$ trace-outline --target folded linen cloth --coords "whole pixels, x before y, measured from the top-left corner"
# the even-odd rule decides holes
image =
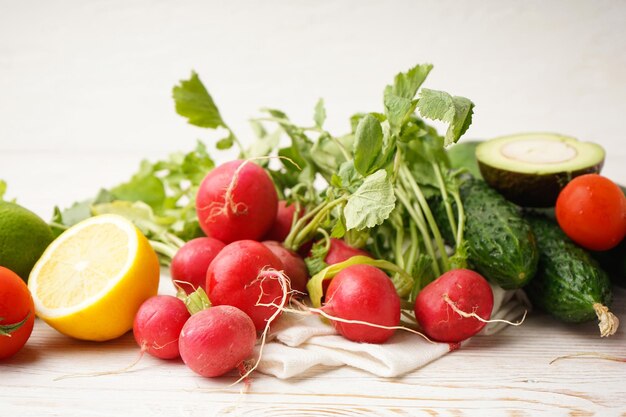
[[[297,376],[314,367],[337,367],[348,365],[382,377],[395,377],[417,369],[453,350],[459,346],[445,343],[432,343],[415,334],[399,330],[384,344],[372,344],[352,342],[337,334],[332,325],[322,322],[319,317],[311,315],[300,315],[292,313],[284,313],[272,329],[272,341],[267,343],[264,347],[261,361],[257,370],[263,373],[285,379]],[[522,290],[506,291],[493,286],[494,304],[492,319],[501,319],[513,321],[521,317],[529,305]],[[488,323],[479,335],[491,335],[508,326],[505,322]]]

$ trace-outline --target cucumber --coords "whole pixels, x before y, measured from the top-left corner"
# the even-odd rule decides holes
[[[608,276],[599,266],[589,253],[575,244],[566,236],[555,222],[544,217],[529,214],[527,218],[536,236],[540,255],[537,274],[526,288],[526,292],[534,305],[563,321],[577,323],[590,321],[598,317],[601,336],[609,336],[615,333],[620,322],[608,309],[612,299],[611,284]]]
[[[465,215],[465,224],[464,233],[470,266],[489,280],[506,289],[515,289],[523,287],[535,274],[538,260],[538,252],[533,232],[517,207],[487,185],[484,181],[477,179],[468,179],[461,185],[461,194]],[[434,215],[443,237],[450,244],[454,244],[454,239],[441,198],[439,195],[429,200]]]
[[[538,251],[534,235],[529,225],[522,216],[518,207],[511,203],[481,180],[472,179],[465,182],[461,188],[461,195],[465,212],[465,228],[464,235],[468,248],[469,260],[476,270],[487,278],[505,289],[514,289],[523,287],[535,274],[538,261]]]

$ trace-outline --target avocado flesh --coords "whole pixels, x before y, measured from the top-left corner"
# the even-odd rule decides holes
[[[521,206],[530,207],[553,207],[560,191],[570,180],[577,176],[590,173],[599,173],[604,162],[605,152],[601,146],[588,142],[581,142],[573,138],[551,133],[528,133],[501,137],[481,143],[476,149],[476,156],[481,173],[486,182],[511,201]]]

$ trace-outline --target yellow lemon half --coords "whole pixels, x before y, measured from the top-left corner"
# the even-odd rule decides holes
[[[97,341],[109,340],[120,336],[132,328],[134,317],[143,301],[157,293],[159,280],[159,265],[157,256],[144,235],[129,221],[118,215],[106,214],[87,219],[68,229],[49,245],[30,273],[28,285],[33,297],[38,316],[61,333],[79,339]]]

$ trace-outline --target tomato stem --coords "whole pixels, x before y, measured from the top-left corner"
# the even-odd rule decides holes
[[[11,337],[11,333],[15,332],[16,331],[24,325],[28,319],[30,315],[30,311],[25,318],[19,322],[18,323],[10,324],[0,325],[0,336],[2,336]],[[4,318],[0,317],[0,321],[4,320],[2,319]]]

